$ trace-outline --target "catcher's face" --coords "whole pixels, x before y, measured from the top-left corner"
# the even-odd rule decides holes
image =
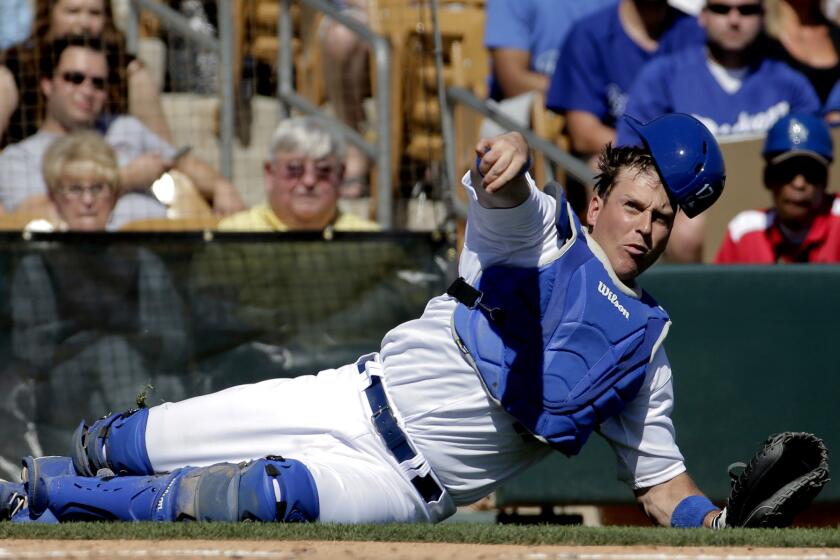
[[[604,251],[618,278],[625,282],[629,282],[654,263],[665,249],[674,222],[674,211],[665,189],[655,172],[640,173],[635,169],[625,169],[618,176],[615,183],[605,199],[595,195],[590,202],[587,213],[591,236]]]
[[[312,159],[301,153],[278,153],[273,162],[266,162],[264,171],[269,204],[276,215],[289,229],[308,230],[319,230],[327,226],[336,216],[339,188],[343,177],[344,169],[342,163],[332,156],[316,159]]]

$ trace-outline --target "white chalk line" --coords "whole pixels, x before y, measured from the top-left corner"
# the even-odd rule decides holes
[[[115,557],[132,558],[137,557],[160,558],[188,557],[227,558],[291,559],[299,556],[290,552],[241,550],[195,549],[132,549],[119,551],[115,550],[85,550],[81,551],[57,550],[11,550],[0,547],[0,558],[77,558],[100,557]]]

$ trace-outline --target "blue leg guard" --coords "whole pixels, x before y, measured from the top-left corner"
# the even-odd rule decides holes
[[[34,519],[39,517],[47,510],[46,505],[48,501],[46,480],[61,476],[76,476],[76,471],[71,458],[59,456],[52,456],[36,458],[29,456],[22,459],[22,471],[21,476],[26,485],[26,492],[28,499],[29,516]]]
[[[147,452],[145,442],[145,433],[149,410],[144,408],[107,416],[95,422],[89,428],[83,421],[74,433],[74,455],[73,460],[77,473],[84,476],[95,476],[102,469],[107,469],[117,475],[129,474],[138,475],[149,475],[154,474]]]
[[[158,521],[198,520],[207,521],[316,521],[319,515],[318,495],[314,480],[306,467],[298,461],[271,457],[244,464],[223,463],[202,468],[189,467],[176,470],[169,474],[156,476],[84,477],[68,474],[49,476],[44,474],[45,469],[29,468],[30,479],[26,480],[30,505],[33,511],[49,510],[59,521],[88,520]],[[35,480],[36,473],[41,477]]]

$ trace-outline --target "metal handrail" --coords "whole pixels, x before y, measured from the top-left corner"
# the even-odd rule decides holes
[[[231,0],[219,0],[219,34],[218,38],[197,31],[191,27],[187,18],[180,13],[155,0],[131,0],[129,4],[129,14],[126,31],[128,51],[136,55],[139,44],[139,10],[146,10],[157,16],[165,27],[195,43],[203,49],[214,52],[219,56],[220,88],[220,135],[219,151],[220,173],[230,181],[233,177],[234,111],[234,88],[233,39],[234,35]],[[232,17],[224,17],[228,13]]]
[[[510,131],[517,131],[523,135],[531,149],[542,157],[563,168],[580,182],[591,183],[594,177],[594,172],[582,161],[559,148],[549,141],[535,134],[533,130],[516,122],[506,115],[477,97],[470,91],[464,88],[456,86],[450,86],[446,91],[448,101],[453,103],[447,103],[446,111],[450,113],[449,118],[442,121],[443,126],[452,127],[455,103],[461,103]],[[449,189],[451,206],[459,217],[466,217],[466,205],[455,195],[455,188]],[[455,176],[454,145],[447,147],[448,155],[446,164],[450,169],[451,176]],[[552,167],[547,165],[546,172],[550,181],[554,179]],[[454,138],[454,130],[446,131],[450,138]]]
[[[391,55],[388,41],[358,20],[345,14],[328,0],[296,0],[323,13],[360,36],[372,45],[377,76],[375,98],[377,109],[377,131],[375,143],[368,142],[357,130],[327,115],[318,107],[296,92],[293,79],[291,0],[283,0],[283,8],[278,15],[278,96],[281,117],[287,117],[292,109],[308,114],[326,117],[331,127],[376,162],[378,191],[377,206],[377,220],[385,229],[393,227],[393,202],[390,117],[391,113]],[[218,53],[220,57],[221,95],[220,170],[229,180],[232,176],[233,165],[234,108],[233,17],[219,17],[219,39],[196,31],[182,14],[155,0],[131,0],[129,5],[130,15],[126,32],[129,50],[136,53],[139,40],[139,10],[148,10],[157,16],[164,25],[203,48]],[[446,88],[446,106],[441,118],[442,133],[448,140],[444,150],[446,174],[450,183],[456,178],[454,137],[454,103],[460,103],[509,130],[520,132],[538,155],[561,167],[578,180],[587,183],[593,181],[593,171],[582,161],[535,134],[531,129],[518,123],[468,90],[457,86]],[[465,216],[466,208],[453,189],[449,189],[452,206],[458,215]],[[221,14],[231,14],[231,0],[219,0]],[[553,179],[552,166],[546,166],[548,178]]]
[[[368,28],[365,24],[343,13],[331,2],[324,0],[297,0],[302,4],[312,7],[356,33],[372,45],[377,76],[375,101],[377,108],[377,131],[375,144],[369,143],[358,131],[335,119],[329,119],[331,126],[377,163],[377,220],[384,229],[393,227],[393,203],[390,118],[391,114],[391,55],[388,41]],[[292,44],[291,0],[283,0],[283,7],[278,16],[279,41],[278,46],[279,73],[277,94],[281,104],[281,115],[288,116],[292,107],[306,114],[325,116],[324,112],[307,100],[296,93],[294,88],[291,56]]]
[[[447,95],[449,99],[465,105],[509,130],[520,132],[525,138],[530,148],[543,155],[552,162],[563,168],[580,182],[592,182],[595,173],[585,162],[562,150],[551,142],[539,136],[531,129],[513,120],[507,115],[478,98],[469,90],[456,86],[452,86],[447,89]]]

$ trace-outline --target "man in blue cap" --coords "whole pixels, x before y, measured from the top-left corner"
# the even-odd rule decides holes
[[[827,192],[830,165],[833,160],[833,143],[827,124],[821,119],[806,112],[784,116],[768,132],[763,151],[765,161],[764,184],[771,193],[774,206],[761,210],[749,210],[741,212],[728,224],[726,236],[715,258],[718,264],[821,263],[840,263],[840,196]]]
[[[76,431],[74,457],[24,458],[23,484],[0,484],[0,508],[15,520],[120,520],[315,521],[341,523],[436,522],[493,491],[502,482],[553,451],[575,456],[594,431],[606,439],[616,452],[619,474],[653,522],[678,527],[723,526],[726,516],[694,485],[675,440],[671,369],[662,344],[670,324],[667,313],[636,285],[636,277],[655,262],[666,246],[677,209],[696,216],[714,202],[724,187],[724,167],[719,147],[707,129],[693,117],[673,113],[645,124],[633,123],[646,146],[605,148],[584,228],[558,188],[539,190],[528,175],[528,145],[518,132],[478,141],[476,166],[462,179],[470,201],[466,237],[459,268],[461,276],[445,293],[430,300],[422,316],[385,334],[380,351],[317,375],[265,381],[183,401],[107,416]]]

